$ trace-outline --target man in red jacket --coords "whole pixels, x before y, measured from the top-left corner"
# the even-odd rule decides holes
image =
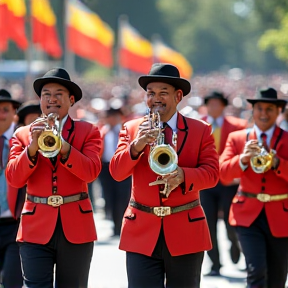
[[[59,288],[78,288],[87,287],[88,277],[96,232],[91,203],[88,197],[87,183],[91,182],[99,175],[101,168],[100,154],[101,140],[99,129],[92,124],[82,121],[73,121],[68,114],[69,108],[82,98],[82,92],[79,86],[70,80],[70,76],[65,69],[55,68],[34,81],[34,90],[40,98],[40,104],[43,114],[55,113],[59,115],[60,124],[59,124],[61,147],[58,155],[49,158],[43,156],[39,149],[38,140],[46,125],[47,120],[34,122],[30,125],[21,127],[16,130],[13,138],[9,160],[6,171],[7,180],[12,186],[20,188],[27,184],[27,198],[23,207],[17,239],[20,245],[20,251],[25,287],[33,288],[39,287],[44,288],[53,287],[53,282]],[[56,265],[54,281],[54,265]]]
[[[200,197],[203,208],[206,215],[211,237],[213,248],[207,252],[208,255],[212,262],[212,266],[210,272],[204,276],[220,276],[220,269],[221,267],[217,236],[217,231],[218,215],[221,210],[223,213],[223,219],[225,223],[228,238],[231,243],[230,252],[230,256],[233,263],[238,263],[240,256],[240,250],[235,230],[228,222],[229,211],[232,200],[238,189],[238,183],[234,181],[228,185],[223,185],[220,180],[215,187],[201,191]],[[213,91],[204,97],[204,101],[207,108],[208,115],[201,119],[212,125],[212,132],[215,142],[217,152],[221,155],[225,147],[227,138],[229,133],[246,128],[247,124],[246,120],[230,116],[225,116],[224,113],[225,107],[229,104],[227,99],[220,91]]]
[[[277,91],[271,87],[259,91],[255,99],[247,99],[253,106],[253,116],[255,123],[254,128],[233,132],[229,135],[226,147],[220,158],[220,179],[225,183],[230,182],[235,178],[240,178],[240,183],[238,191],[232,202],[229,219],[230,224],[236,227],[237,234],[245,257],[247,268],[247,288],[284,288],[287,275],[288,240],[288,133],[276,126],[276,120],[281,110],[286,104],[285,100],[277,98]],[[260,152],[259,144],[264,148],[265,153]]]
[[[155,63],[152,67],[148,75],[142,76],[138,80],[140,85],[147,93],[147,105],[153,113],[158,112],[160,116],[160,124],[164,131],[166,144],[170,142],[173,134],[177,136],[177,144],[171,143],[171,147],[177,146],[178,162],[173,172],[160,177],[159,185],[150,186],[159,176],[149,166],[148,160],[151,150],[151,146],[157,139],[159,129],[150,126],[147,116],[127,122],[120,132],[119,137],[118,147],[110,163],[110,171],[113,178],[117,181],[121,181],[132,175],[132,188],[130,201],[124,215],[120,243],[120,249],[126,251],[129,288],[164,287],[165,280],[167,287],[175,288],[199,288],[204,251],[211,249],[210,235],[204,212],[200,204],[199,197],[200,190],[215,186],[218,180],[218,157],[211,132],[211,126],[204,122],[186,117],[177,112],[177,105],[190,91],[190,84],[186,79],[180,78],[178,69],[174,66],[169,64]],[[171,161],[172,168],[177,161]]]

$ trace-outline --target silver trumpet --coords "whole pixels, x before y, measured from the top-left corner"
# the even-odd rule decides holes
[[[46,116],[37,118],[33,123],[34,124],[41,123],[45,122],[46,124],[45,129],[40,135],[38,139],[39,153],[40,153],[45,157],[49,158],[54,157],[59,153],[62,145],[61,138],[61,122],[59,119],[59,115],[56,113],[51,113]]]

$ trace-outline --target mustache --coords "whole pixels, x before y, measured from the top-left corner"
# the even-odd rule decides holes
[[[60,105],[47,105],[47,107],[48,109],[52,107],[62,108],[61,107]]]

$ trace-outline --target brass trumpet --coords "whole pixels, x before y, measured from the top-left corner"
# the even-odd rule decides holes
[[[59,115],[55,113],[51,113],[46,116],[36,119],[34,123],[33,124],[40,122],[46,122],[45,130],[41,133],[38,139],[39,152],[45,157],[50,158],[56,156],[60,151],[62,145],[61,138],[61,122],[59,119]]]
[[[164,135],[161,130],[160,117],[159,112],[152,113],[150,110],[149,115],[149,121],[151,129],[158,129],[159,133],[155,143],[151,145],[150,150],[149,158],[148,159],[150,168],[157,174],[163,176],[171,173],[177,169],[178,163],[178,156],[174,148],[173,148],[168,144],[164,144]],[[173,131],[173,137],[172,142],[174,147],[176,147],[177,141],[177,135]]]
[[[260,142],[259,149],[259,153],[255,156],[250,158],[250,165],[253,171],[258,174],[264,173],[271,169],[273,162],[274,155],[276,154],[276,151],[272,149],[268,152],[262,145]]]

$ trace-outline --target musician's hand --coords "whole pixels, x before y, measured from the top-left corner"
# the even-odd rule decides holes
[[[157,129],[151,129],[151,124],[148,120],[148,116],[144,116],[144,120],[140,125],[137,134],[137,135],[132,144],[132,148],[131,151],[133,155],[134,156],[135,156],[142,152],[147,144],[152,145],[156,140],[159,134],[159,130]]]
[[[30,143],[28,146],[28,152],[31,157],[35,156],[39,148],[38,143],[38,139],[41,134],[45,129],[45,122],[38,122],[30,125]]]
[[[170,193],[182,183],[184,182],[184,172],[182,168],[178,167],[177,168],[174,172],[164,176],[160,176],[157,180],[149,184],[149,186],[164,184],[164,189],[159,192],[167,197],[169,197]]]
[[[243,165],[248,165],[250,161],[251,158],[255,156],[260,153],[261,148],[260,148],[257,140],[249,140],[245,145],[242,154],[240,154],[240,160]]]

